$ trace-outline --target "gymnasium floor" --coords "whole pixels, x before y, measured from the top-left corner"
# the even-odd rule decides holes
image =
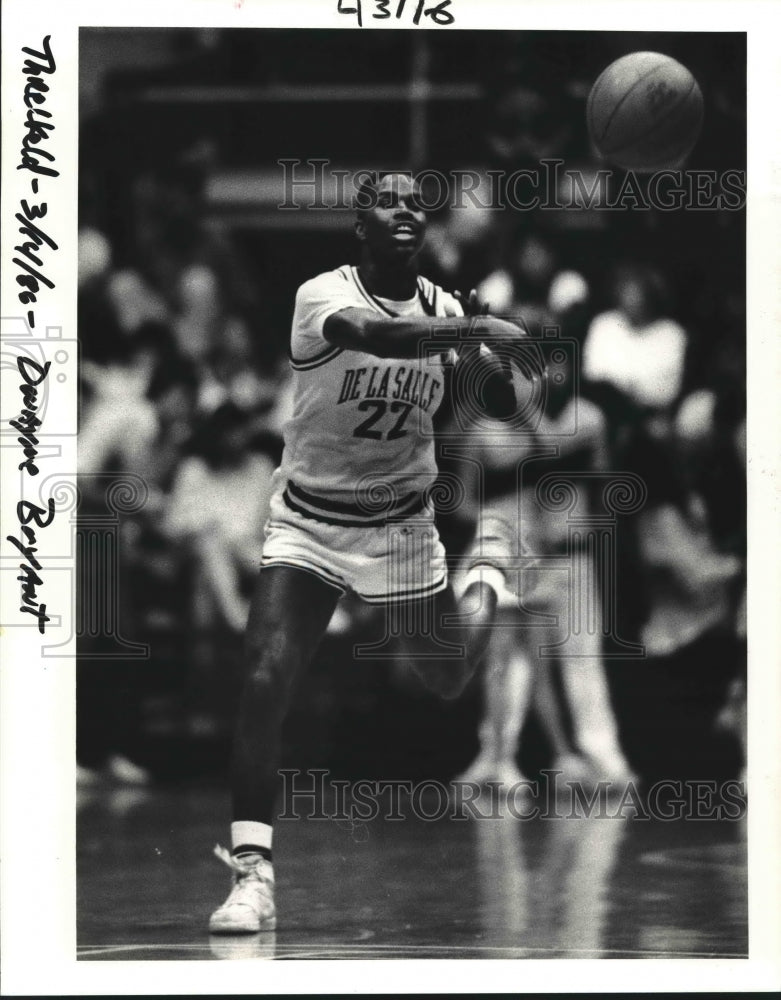
[[[209,788],[150,790],[122,790],[80,793],[78,844],[78,957],[85,960],[460,958],[743,958],[748,951],[745,823],[733,821],[669,822],[608,818],[519,820],[509,815],[491,819],[374,821],[363,827],[332,819],[279,822],[275,842],[279,924],[275,933],[235,938],[210,937],[205,927],[210,912],[227,894],[230,872],[210,853],[215,842],[226,843],[227,797]]]

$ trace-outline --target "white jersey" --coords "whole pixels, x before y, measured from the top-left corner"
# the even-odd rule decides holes
[[[445,380],[442,350],[433,349],[420,359],[390,359],[332,345],[322,335],[326,318],[346,308],[370,309],[384,316],[463,316],[459,300],[421,276],[415,297],[402,303],[373,297],[362,284],[357,269],[346,265],[305,282],[297,292],[291,338],[294,416],[285,426],[281,472],[286,503],[301,514],[334,523],[356,526],[378,524],[389,511],[400,517],[421,510],[421,494],[437,477],[433,424],[433,417],[443,398]]]

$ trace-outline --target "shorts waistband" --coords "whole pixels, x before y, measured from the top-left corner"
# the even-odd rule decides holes
[[[352,502],[321,497],[311,493],[289,479],[283,493],[283,499],[288,507],[301,515],[329,524],[350,527],[376,527],[420,513],[427,505],[426,495],[422,492],[411,492],[397,498],[374,498],[367,493],[363,502]]]

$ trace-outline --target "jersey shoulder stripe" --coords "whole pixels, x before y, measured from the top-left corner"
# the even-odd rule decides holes
[[[421,275],[418,279],[418,283],[424,296],[427,300],[432,307],[435,301],[434,296],[436,287],[432,281],[426,277]]]
[[[437,309],[436,288],[429,279],[419,276],[418,281],[418,292],[420,302],[426,315],[433,316],[437,316]]]
[[[321,343],[311,355],[293,350],[292,343],[295,339],[296,330],[295,326],[300,304],[312,302],[310,297],[314,294],[316,300],[323,301],[322,281],[330,281],[338,276],[348,285],[352,284],[349,265],[344,265],[328,272],[324,272],[307,281],[298,289],[296,297],[296,316],[294,316],[294,326],[288,355],[291,367],[297,371],[305,371],[320,367],[339,355],[343,349],[324,341],[322,337],[314,338]],[[343,303],[338,309],[350,304],[349,297],[356,291],[343,288],[338,291],[338,300]],[[356,294],[354,305],[361,305]],[[312,339],[307,337],[307,345]],[[348,301],[344,301],[346,294]]]
[[[341,354],[343,349],[334,345],[330,345],[322,351],[311,358],[303,359],[299,359],[290,354],[290,364],[293,369],[299,371],[307,371],[321,366]]]

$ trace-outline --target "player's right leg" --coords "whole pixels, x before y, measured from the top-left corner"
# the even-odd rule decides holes
[[[246,680],[240,701],[234,744],[231,783],[233,805],[232,852],[220,851],[219,856],[234,870],[234,884],[227,902],[211,915],[210,930],[214,933],[249,933],[275,927],[271,854],[271,831],[275,798],[277,791],[281,730],[296,682],[312,660],[342,592],[311,573],[294,567],[274,565],[261,570],[250,607],[245,643]]]
[[[388,613],[393,619],[393,631],[401,637],[401,647],[413,670],[430,691],[444,699],[451,700],[460,695],[483,658],[495,615],[496,594],[493,589],[479,582],[473,582],[458,602],[450,585],[433,596],[389,606]]]

